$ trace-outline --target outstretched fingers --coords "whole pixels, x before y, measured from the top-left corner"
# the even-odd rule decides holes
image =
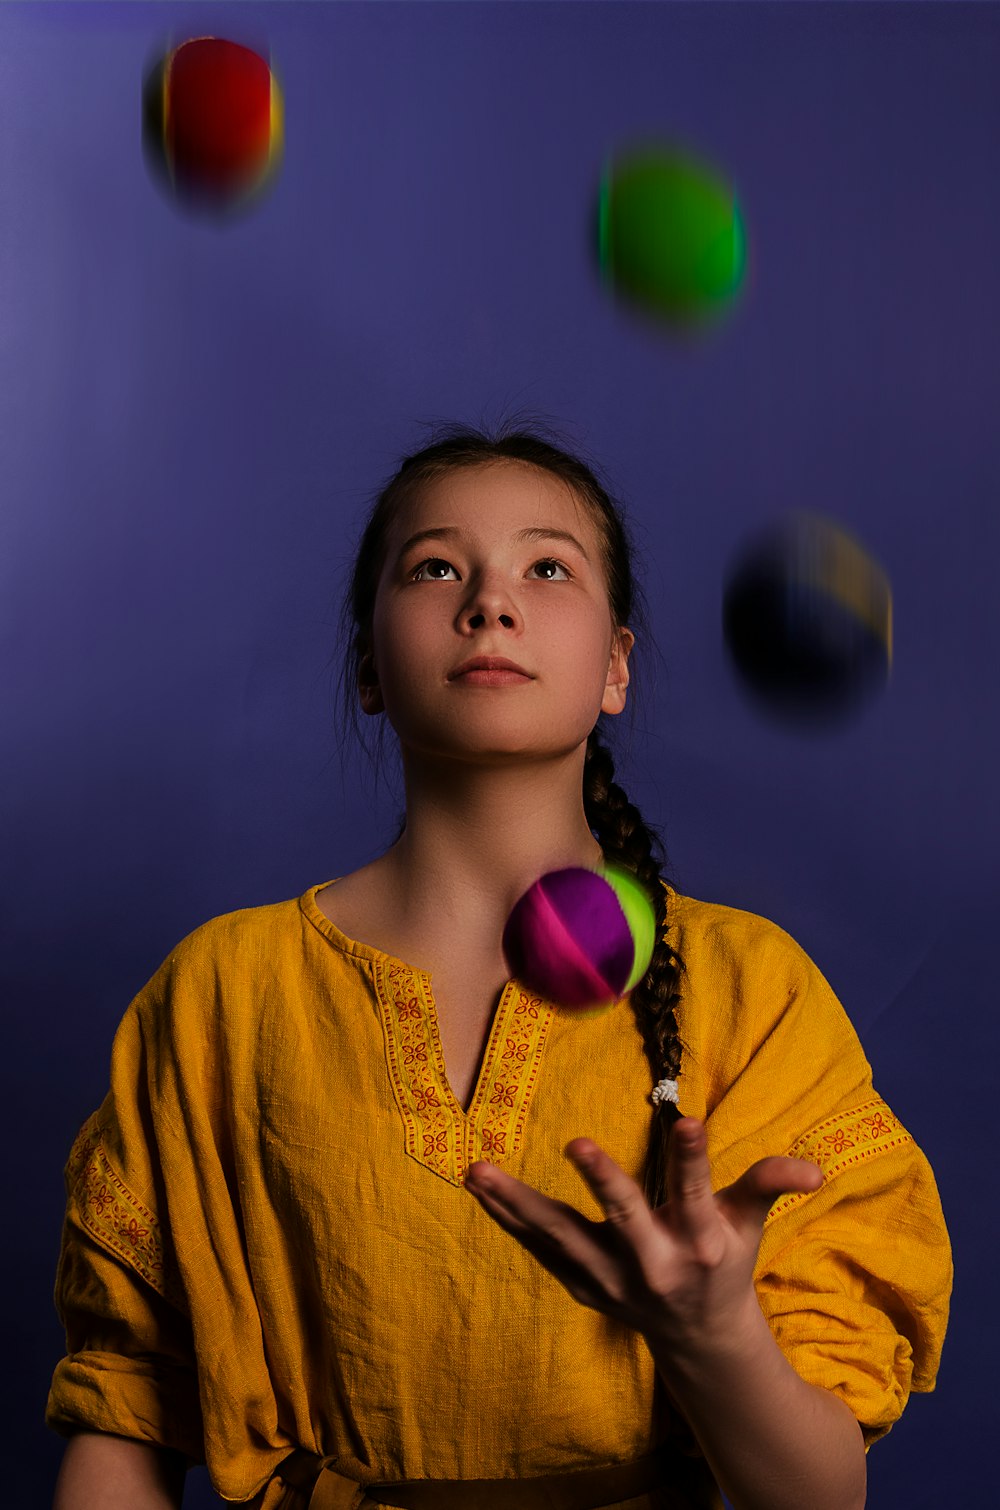
[[[689,1235],[712,1229],[718,1221],[715,1205],[707,1149],[707,1137],[704,1124],[694,1117],[682,1117],[672,1127],[668,1146],[666,1182],[671,1222]]]
[[[605,1151],[589,1139],[574,1139],[567,1145],[565,1150],[600,1203],[607,1221],[618,1227],[632,1226],[649,1220],[649,1207],[640,1188]]]
[[[795,1193],[812,1194],[825,1182],[821,1168],[811,1161],[785,1156],[769,1156],[752,1165],[740,1178],[720,1193],[730,1217],[751,1229],[761,1229],[773,1204],[783,1195]]]

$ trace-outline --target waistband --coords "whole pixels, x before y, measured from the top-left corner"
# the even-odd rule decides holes
[[[657,1510],[716,1510],[720,1503],[717,1485],[704,1460],[681,1456],[669,1441],[649,1454],[627,1463],[525,1479],[423,1480],[362,1484],[336,1471],[337,1458],[325,1458],[298,1448],[274,1470],[291,1487],[311,1494],[302,1503],[310,1510],[372,1510],[378,1506],[401,1507],[405,1510],[598,1510],[655,1490]]]

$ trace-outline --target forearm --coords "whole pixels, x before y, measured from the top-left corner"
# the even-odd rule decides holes
[[[845,1403],[827,1390],[808,1384],[792,1368],[778,1346],[755,1297],[747,1309],[746,1325],[724,1340],[685,1347],[646,1335],[655,1363],[669,1391],[687,1421],[719,1485],[736,1510],[854,1510],[862,1510],[866,1502],[866,1464],[863,1439],[857,1420]]]
[[[178,1510],[182,1503],[186,1467],[181,1455],[172,1451],[107,1433],[80,1431],[69,1438],[56,1483],[52,1510]]]

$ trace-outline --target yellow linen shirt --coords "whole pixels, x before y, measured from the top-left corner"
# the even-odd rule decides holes
[[[300,899],[237,911],[205,923],[181,942],[127,1009],[113,1039],[109,1093],[77,1134],[65,1171],[67,1202],[54,1296],[68,1346],[52,1377],[45,1422],[64,1437],[83,1427],[173,1448],[207,1467],[217,1493],[231,1503],[250,1501],[294,1448],[343,1457],[338,1470],[377,1480],[530,1477],[630,1461],[680,1431],[642,1336],[578,1302],[462,1189],[467,1166],[482,1158],[596,1221],[605,1214],[563,1150],[572,1137],[590,1137],[638,1182],[654,1120],[651,1067],[628,999],[591,1016],[573,1016],[508,981],[495,1014],[472,1103],[464,1113],[447,1082],[429,975],[341,933],[318,908],[314,885]],[[797,1373],[843,1398],[863,1426],[866,1449],[900,1417],[911,1390],[933,1391],[947,1323],[952,1277],[951,1247],[931,1166],[872,1085],[872,1071],[845,1011],[806,953],[777,925],[748,912],[681,896],[667,886],[667,936],[687,967],[677,1017],[683,1046],[679,1110],[705,1122],[715,1190],[730,1184],[758,1159],[780,1153],[815,1160],[826,1176],[819,1191],[779,1197],[765,1224],[753,1282],[775,1339]]]

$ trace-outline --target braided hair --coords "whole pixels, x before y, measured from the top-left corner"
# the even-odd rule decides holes
[[[548,428],[536,420],[529,426],[501,425],[492,434],[462,425],[447,426],[429,445],[405,459],[379,492],[364,525],[342,611],[342,644],[347,645],[341,672],[342,729],[352,727],[365,753],[372,756],[358,719],[357,692],[362,660],[371,653],[375,595],[385,560],[388,531],[396,514],[423,484],[449,471],[514,459],[540,467],[565,481],[591,513],[600,540],[611,615],[617,627],[639,623],[648,642],[647,614],[632,566],[634,554],[619,507],[597,477],[598,468],[537,433]],[[583,778],[584,815],[607,860],[633,872],[650,897],[656,914],[656,944],[648,970],[629,995],[643,1039],[655,1085],[665,1078],[677,1082],[681,1068],[681,1045],[674,1010],[680,995],[683,962],[667,940],[667,900],[662,845],[615,778],[611,751],[601,739],[601,717],[588,739]],[[672,1099],[653,1100],[653,1123],[643,1178],[645,1197],[653,1209],[666,1200],[665,1167],[669,1133],[680,1114]],[[386,721],[380,718],[374,766],[377,775],[381,768]],[[405,829],[405,813],[397,837]]]
[[[611,753],[594,730],[588,738],[583,787],[585,815],[607,859],[633,872],[654,903],[657,940],[649,967],[630,994],[630,1001],[643,1037],[654,1078],[678,1080],[681,1066],[681,1047],[674,1013],[684,964],[667,941],[666,902],[662,870],[654,851],[663,849],[619,784],[613,781],[614,765]],[[675,1103],[661,1099],[656,1112],[664,1126],[653,1129],[644,1177],[646,1199],[654,1209],[666,1199],[666,1148],[670,1128],[680,1115]]]

